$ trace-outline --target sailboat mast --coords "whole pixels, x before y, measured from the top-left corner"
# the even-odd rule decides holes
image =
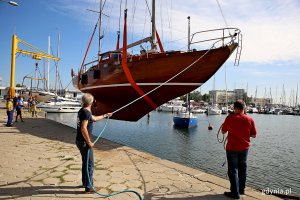
[[[152,0],[152,20],[151,18],[152,26],[152,38],[151,49],[154,50],[156,49],[156,42],[157,44],[156,37],[156,30],[155,15],[155,0]]]
[[[47,66],[47,90],[49,93],[50,89],[50,59],[48,59]],[[50,45],[50,34],[48,37],[48,54],[51,55],[50,50],[51,50]]]
[[[57,96],[58,90],[58,62],[57,60],[56,69],[56,74],[55,89],[55,93]],[[60,47],[60,33],[58,33],[58,40],[57,53],[57,57],[61,56],[60,55],[59,49]]]
[[[299,106],[298,105],[298,82],[297,84],[296,97],[295,103],[295,107]]]
[[[100,9],[99,24],[99,38],[98,43],[99,41],[98,46],[98,60],[100,61],[101,46],[101,33],[102,19],[102,0],[100,0]]]
[[[188,52],[190,52],[190,16],[187,17],[188,21]]]

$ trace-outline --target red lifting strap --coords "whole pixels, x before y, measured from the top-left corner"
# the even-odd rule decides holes
[[[164,51],[164,49],[161,41],[159,35],[157,31],[156,30],[156,35],[159,47],[161,52],[163,53]]]
[[[156,109],[158,107],[148,96],[144,96],[146,94],[141,90],[141,89],[136,83],[134,80],[130,71],[127,64],[127,10],[126,8],[125,13],[124,27],[123,40],[122,57],[122,64],[123,70],[129,82],[134,90],[141,96],[143,96],[144,99],[153,109]]]

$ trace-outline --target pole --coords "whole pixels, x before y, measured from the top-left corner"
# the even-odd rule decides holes
[[[99,24],[99,39],[98,43],[99,41],[98,46],[98,61],[100,61],[101,46],[101,33],[102,19],[102,0],[100,0],[100,9]]]
[[[18,46],[18,40],[15,34],[12,37],[12,46],[11,63],[11,70],[10,83],[10,87],[8,93],[8,95],[11,97],[9,98],[14,98],[16,94],[15,93],[15,67],[16,53]]]
[[[190,36],[190,16],[187,17],[188,21],[188,52],[190,52],[190,43],[191,45]]]
[[[152,23],[152,40],[151,49],[154,50],[156,49],[156,42],[157,44],[156,37],[156,30],[155,15],[155,0],[152,0],[152,21],[151,19]]]
[[[49,93],[50,89],[50,59],[48,59],[47,68],[47,90]],[[48,37],[48,53],[50,56],[51,52],[50,53],[51,49],[51,47],[50,44],[51,46],[50,41],[51,43],[50,38],[50,34]]]
[[[57,96],[58,90],[58,62],[57,60],[56,69],[56,74],[55,89],[55,93]],[[60,43],[60,33],[58,33],[58,40],[57,53],[57,57],[59,57],[60,51],[59,53]]]

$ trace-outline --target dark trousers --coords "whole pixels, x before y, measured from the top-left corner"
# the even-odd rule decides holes
[[[12,111],[7,111],[7,116],[8,118],[6,126],[7,124],[7,126],[12,124],[14,112],[14,110],[10,110]]]
[[[93,184],[93,179],[94,163],[93,150],[85,143],[87,142],[76,141],[76,144],[81,154],[82,160],[82,181],[83,187],[84,185],[86,189],[91,189]],[[90,182],[89,182],[87,174],[87,160],[88,162],[88,170],[89,174]],[[88,149],[89,151],[89,160],[88,157]]]
[[[240,193],[244,193],[247,171],[247,160],[248,150],[245,150],[241,151],[226,151],[228,164],[228,176],[231,184],[230,189],[232,194],[235,195],[239,196]]]

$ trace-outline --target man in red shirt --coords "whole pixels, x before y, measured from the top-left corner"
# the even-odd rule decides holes
[[[230,188],[231,192],[225,192],[224,195],[231,198],[235,199],[239,199],[240,195],[244,195],[245,184],[246,180],[247,162],[247,158],[248,150],[250,147],[250,137],[255,138],[257,134],[255,124],[253,119],[248,116],[244,113],[245,105],[244,101],[239,100],[234,103],[234,114],[229,115],[225,120],[222,127],[222,133],[224,134],[228,131],[228,141],[226,147],[226,152],[228,164],[228,176],[231,184]]]

